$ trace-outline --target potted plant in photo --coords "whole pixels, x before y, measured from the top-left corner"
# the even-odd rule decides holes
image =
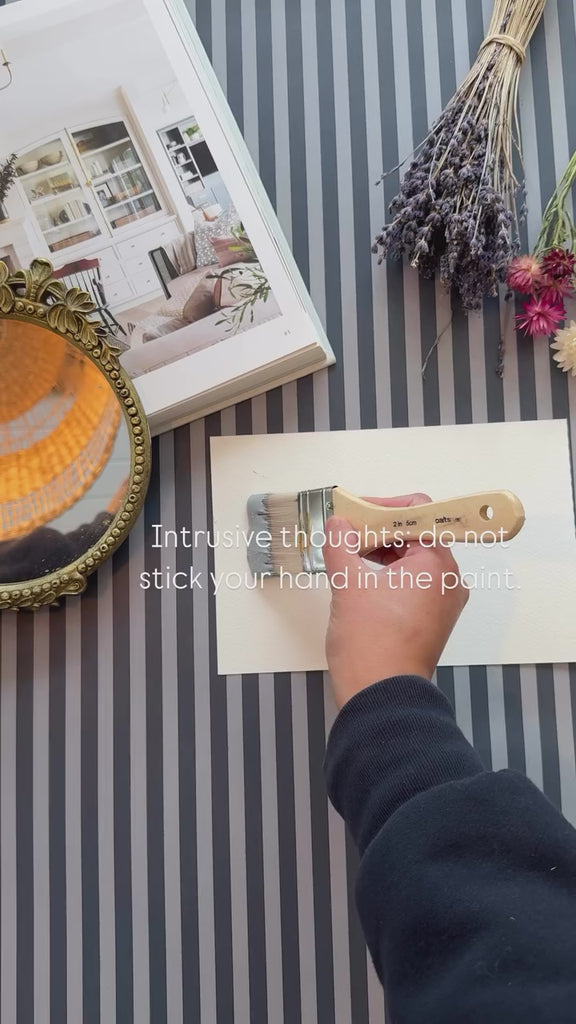
[[[3,203],[11,187],[16,175],[16,155],[12,154],[4,163],[0,168],[0,221],[7,220],[7,215]]]

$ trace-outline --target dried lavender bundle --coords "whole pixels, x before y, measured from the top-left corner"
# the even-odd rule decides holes
[[[524,210],[517,211],[519,184],[513,172],[514,148],[520,149],[517,109],[519,75],[525,51],[546,5],[546,0],[495,0],[489,32],[467,77],[432,128],[404,177],[400,191],[389,207],[393,219],[376,238],[373,247],[381,263],[385,257],[400,259],[405,255],[425,278],[439,273],[442,285],[459,293],[464,309],[479,309],[484,295],[496,295],[499,282],[505,282],[507,266],[519,250],[518,224]]]

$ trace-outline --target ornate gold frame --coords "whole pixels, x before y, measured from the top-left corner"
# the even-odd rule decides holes
[[[80,594],[86,587],[87,579],[120,545],[136,520],[145,499],[151,471],[151,443],[146,417],[138,395],[130,379],[121,368],[117,354],[118,350],[110,340],[108,329],[100,320],[88,318],[96,307],[90,296],[77,288],[67,289],[65,283],[54,278],[52,264],[44,258],[34,259],[29,269],[12,273],[4,262],[0,261],[0,318],[28,322],[51,330],[76,346],[97,365],[115,391],[122,406],[130,438],[131,462],[129,483],[123,504],[98,543],[87,550],[81,558],[59,570],[41,578],[12,584],[0,584],[0,609],[25,609],[36,610],[44,605],[55,604],[62,596]]]

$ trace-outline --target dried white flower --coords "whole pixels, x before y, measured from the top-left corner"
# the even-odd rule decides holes
[[[573,319],[568,326],[556,332],[555,341],[551,344],[551,348],[556,350],[553,358],[564,372],[571,372],[572,376],[576,376],[576,323]]]

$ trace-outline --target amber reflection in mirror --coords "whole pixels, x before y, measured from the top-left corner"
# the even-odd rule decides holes
[[[109,382],[96,365],[73,344],[44,327],[24,322],[0,319],[0,583],[14,583],[37,579],[71,564],[97,543],[108,528],[125,497],[130,468],[130,438],[119,401]]]

